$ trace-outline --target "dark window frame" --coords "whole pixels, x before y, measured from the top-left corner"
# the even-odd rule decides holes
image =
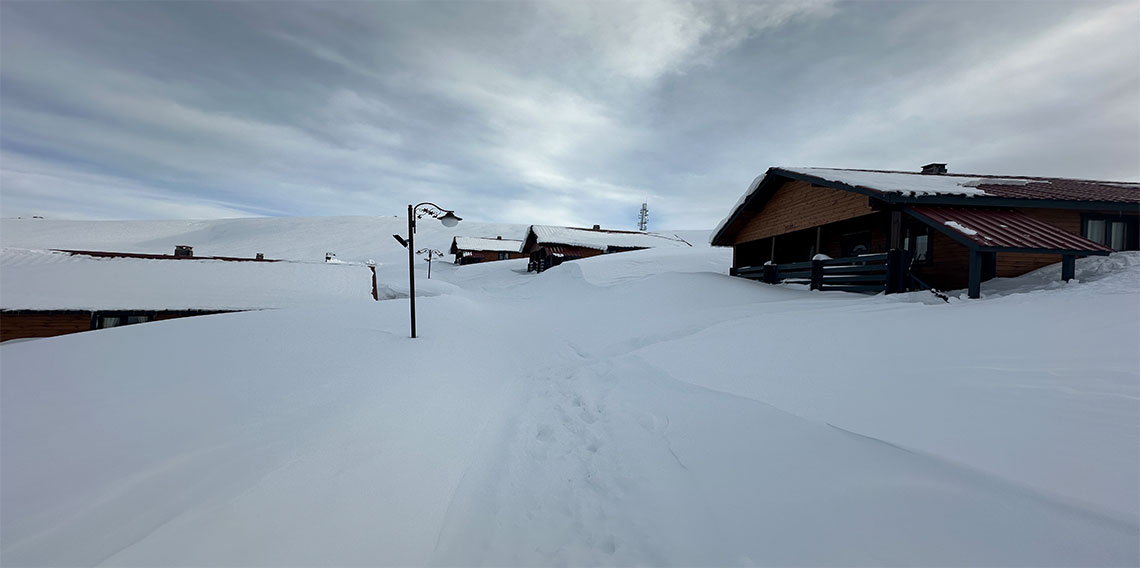
[[[107,329],[129,325],[133,325],[155,321],[157,313],[151,311],[101,311],[92,313],[91,318],[91,325],[90,329]],[[117,323],[109,326],[105,325],[108,318],[116,318],[128,320],[124,323]],[[132,318],[142,318],[141,321],[128,321]]]
[[[917,250],[918,244],[917,245],[918,237],[922,236],[926,236],[926,256],[921,260],[917,260],[917,257],[911,259],[911,266],[929,266],[934,264],[934,231],[927,225],[924,224],[920,225],[912,224],[906,226],[904,230],[903,248],[912,254]]]
[[[1140,250],[1140,217],[1099,213],[1083,213],[1081,217],[1081,236],[1111,248],[1111,227],[1113,223],[1122,223],[1125,227],[1123,248],[1114,250]],[[1089,221],[1104,221],[1104,241],[1098,241],[1089,237]]]

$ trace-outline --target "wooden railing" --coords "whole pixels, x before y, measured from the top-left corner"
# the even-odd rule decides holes
[[[871,254],[842,258],[736,268],[730,270],[731,275],[763,281],[769,283],[784,283],[805,284],[814,290],[830,290],[873,293],[883,292],[892,293],[907,290],[907,250],[893,250],[887,253]]]

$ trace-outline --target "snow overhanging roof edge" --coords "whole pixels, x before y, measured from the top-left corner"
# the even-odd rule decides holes
[[[885,202],[902,204],[981,205],[1004,207],[1029,205],[1058,208],[1094,206],[1108,210],[1136,210],[1140,205],[1140,183],[1023,176],[1000,176],[980,174],[924,174],[913,172],[828,168],[772,167],[755,179],[730,212],[717,226],[710,236],[710,246],[732,246],[721,241],[725,233],[771,182],[772,177],[804,181],[817,185],[856,193]],[[1040,186],[1059,182],[1104,188],[1117,188],[1127,196],[1115,195],[1100,199],[1082,194],[1069,196],[1025,195],[995,195],[983,190],[980,186],[998,187],[1007,185]],[[900,179],[915,185],[896,185]]]

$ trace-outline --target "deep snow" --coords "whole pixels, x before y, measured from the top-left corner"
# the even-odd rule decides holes
[[[539,275],[525,273],[525,259],[459,267],[439,262],[418,306],[420,339],[407,339],[407,300],[326,305],[165,321],[0,346],[0,546],[4,564],[215,565],[604,564],[699,565],[1134,565],[1140,562],[1140,359],[1140,254],[1080,260],[1077,283],[1059,283],[1055,266],[1024,277],[986,282],[981,300],[943,302],[926,293],[870,297],[766,285],[726,276],[731,251],[701,247],[606,255],[562,265]],[[334,246],[341,258],[377,258],[399,278],[403,251],[369,250],[365,243],[336,245],[336,221],[305,220],[307,254]],[[218,239],[260,239],[261,250],[301,251],[296,233],[234,220]],[[93,242],[128,246],[184,238],[169,226],[161,239],[129,225],[118,243],[87,228]],[[4,246],[56,248],[47,234],[24,235],[5,220]],[[235,254],[226,245],[197,242],[200,254]],[[451,238],[423,228],[424,243]],[[83,230],[56,221],[59,234]]]

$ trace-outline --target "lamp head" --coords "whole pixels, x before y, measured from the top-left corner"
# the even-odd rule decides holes
[[[443,216],[439,218],[442,225],[446,227],[452,227],[456,226],[461,219],[457,216],[451,211],[447,211]]]

